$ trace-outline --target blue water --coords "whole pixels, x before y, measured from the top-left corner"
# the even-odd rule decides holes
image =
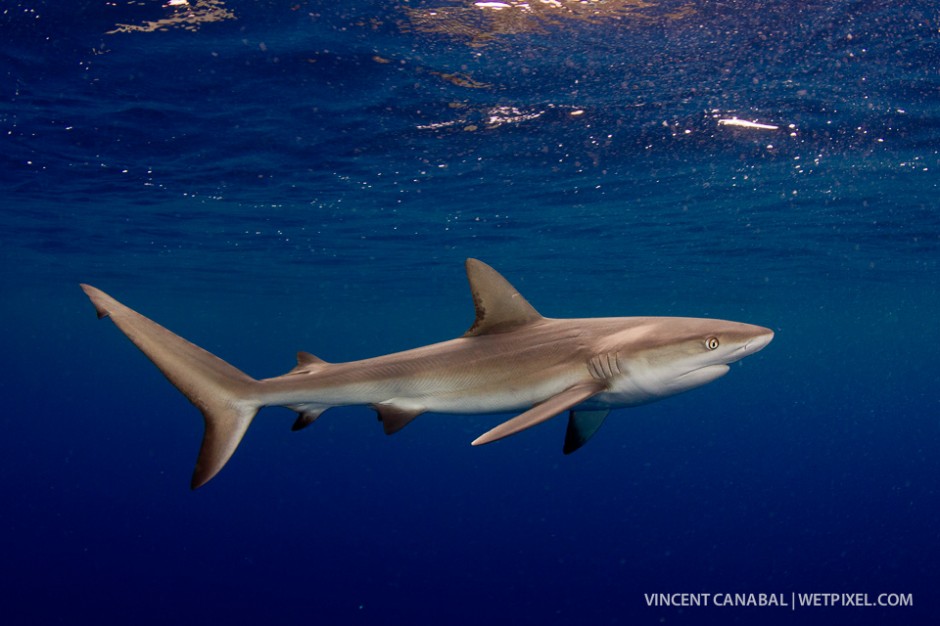
[[[0,478],[0,622],[14,624],[928,624],[940,616],[940,372],[940,15],[931,1],[796,1],[606,3],[589,15],[569,1],[479,8],[468,0],[309,2],[67,2],[7,0],[0,9],[0,308],[2,312]],[[584,450],[562,457],[563,418],[482,449],[468,443],[507,416],[422,416],[396,436],[386,437],[367,408],[334,409],[303,433],[289,432],[295,415],[282,409],[263,410],[228,467],[204,489],[187,489],[202,431],[200,415],[110,323],[99,322],[77,284],[89,282],[257,377],[285,373],[301,348],[333,362],[373,356],[458,336],[474,318],[461,264],[479,257],[503,272],[540,312],[550,316],[675,315],[727,318],[772,327],[776,340],[716,383],[660,403],[616,412]],[[746,608],[649,607],[645,593],[822,593],[911,594],[913,607]],[[722,125],[735,117],[777,129]]]

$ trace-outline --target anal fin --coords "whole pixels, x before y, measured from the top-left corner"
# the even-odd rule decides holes
[[[570,454],[584,445],[597,431],[601,426],[609,412],[608,408],[599,410],[574,410],[570,411],[563,450],[564,455]]]
[[[473,446],[489,443],[504,438],[541,423],[607,389],[603,382],[590,382],[576,385],[548,399],[525,412],[501,424],[482,435],[472,442]]]
[[[321,407],[312,407],[308,405],[298,405],[289,407],[298,413],[298,416],[291,428],[292,431],[298,431],[312,424],[327,408]]]

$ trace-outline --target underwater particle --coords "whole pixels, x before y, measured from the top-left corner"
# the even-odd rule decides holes
[[[775,125],[765,124],[743,120],[736,118],[727,118],[725,119],[719,119],[717,124],[724,126],[730,126],[753,129],[766,130],[777,130],[780,128]]]
[[[543,115],[545,111],[527,112],[513,106],[498,106],[487,109],[487,125],[491,128],[495,128],[504,124],[516,124],[527,121],[537,119]]]

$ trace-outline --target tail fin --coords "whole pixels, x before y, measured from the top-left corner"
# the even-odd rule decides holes
[[[95,306],[99,318],[110,317],[118,327],[203,414],[205,421],[205,432],[191,483],[193,489],[202,486],[217,474],[231,457],[261,405],[255,388],[258,382],[227,363],[123,305],[98,289],[82,284],[82,289]]]

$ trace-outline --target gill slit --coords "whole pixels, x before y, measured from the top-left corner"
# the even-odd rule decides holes
[[[622,365],[618,354],[609,352],[594,356],[589,362],[589,369],[592,377],[598,380],[609,380],[617,376],[623,375]]]

